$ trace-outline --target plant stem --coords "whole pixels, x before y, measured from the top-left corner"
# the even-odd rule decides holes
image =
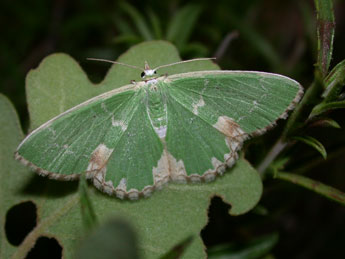
[[[274,145],[268,153],[264,159],[259,165],[257,168],[257,170],[262,177],[263,175],[263,174],[266,170],[268,166],[272,163],[285,147],[286,147],[287,143],[282,140],[282,138],[280,138]]]
[[[324,184],[318,181],[308,178],[307,177],[295,174],[283,172],[276,172],[273,177],[279,179],[283,180],[299,185],[315,192],[322,195],[329,199],[333,200],[343,205],[345,205],[345,193],[342,192],[337,189],[330,186]]]

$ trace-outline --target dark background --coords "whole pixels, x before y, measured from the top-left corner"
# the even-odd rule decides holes
[[[316,15],[313,1],[302,0],[280,1],[269,0],[201,1],[156,0],[144,1],[117,1],[83,0],[76,1],[58,0],[48,1],[44,0],[24,1],[2,0],[0,6],[1,39],[0,44],[0,92],[9,97],[18,111],[24,130],[28,128],[29,121],[25,97],[25,75],[31,69],[37,67],[41,60],[51,53],[64,52],[75,58],[87,72],[92,81],[99,82],[106,72],[106,66],[86,61],[87,57],[107,58],[113,60],[130,47],[145,40],[166,39],[167,28],[178,11],[187,6],[198,14],[183,43],[177,36],[173,40],[181,54],[182,59],[217,56],[217,61],[223,69],[257,70],[280,73],[293,78],[306,87],[311,83],[316,59]],[[279,241],[272,252],[277,258],[345,258],[345,208],[316,194],[291,184],[268,178],[264,183],[264,193],[260,205],[262,210],[257,209],[243,216],[231,217],[227,214],[228,206],[218,198],[213,199],[209,212],[211,221],[201,233],[207,247],[225,243],[243,244],[257,237],[274,232],[279,232]],[[329,158],[326,162],[310,147],[299,144],[289,151],[294,155],[287,168],[293,170],[308,164],[313,164],[304,173],[308,176],[345,191],[345,144],[345,135],[343,129],[318,128],[310,130],[310,134],[320,140],[328,150]],[[345,58],[345,1],[334,1],[336,27],[332,67]],[[280,123],[278,127],[264,136],[249,142],[245,147],[246,157],[255,165],[260,161],[281,131],[284,123]],[[136,14],[129,14],[133,8],[143,17],[151,32],[151,36],[141,33]],[[344,110],[339,110],[329,114],[344,128],[345,124]],[[152,16],[157,19],[161,27],[161,33],[151,25]]]

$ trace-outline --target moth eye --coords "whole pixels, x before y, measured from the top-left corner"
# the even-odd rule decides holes
[[[146,72],[142,72],[141,74],[141,78],[144,78],[146,74],[144,73]]]
[[[154,70],[154,74],[157,74],[156,70],[155,72]]]

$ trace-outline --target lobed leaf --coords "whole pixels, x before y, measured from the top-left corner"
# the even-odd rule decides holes
[[[126,218],[134,227],[138,234],[138,244],[142,258],[155,258],[161,256],[189,236],[198,234],[207,223],[207,210],[212,196],[217,195],[232,206],[229,214],[239,215],[251,210],[259,201],[262,191],[262,184],[259,175],[244,159],[239,159],[235,167],[213,183],[188,185],[170,184],[161,191],[155,192],[152,197],[135,202],[120,200],[101,193],[93,187],[88,187],[89,197],[100,224],[113,215]],[[8,125],[13,125],[4,132],[6,128],[0,127],[0,156],[0,172],[2,177],[0,202],[1,206],[0,221],[3,227],[6,210],[23,200],[31,200],[36,204],[38,216],[37,226],[31,231],[20,246],[15,247],[8,243],[2,232],[1,241],[0,257],[24,258],[40,236],[48,236],[56,239],[63,248],[63,258],[71,258],[84,233],[80,208],[80,196],[76,182],[60,182],[37,176],[12,159],[13,153],[23,136],[18,121],[13,108],[3,109],[1,105],[0,112],[10,110],[7,115],[1,115],[0,119],[4,119]],[[32,129],[38,126],[59,113],[91,97],[129,83],[132,79],[141,80],[138,71],[117,65],[112,66],[103,82],[98,85],[92,85],[76,61],[64,54],[54,54],[43,60],[39,67],[28,74],[27,81],[28,100]],[[152,66],[180,61],[175,47],[165,42],[157,41],[140,44],[132,48],[120,57],[118,61],[143,67],[143,61],[147,60]],[[191,71],[219,69],[216,65],[209,61],[185,64],[164,69],[160,72],[172,74]],[[182,258],[206,258],[204,246],[200,236],[196,236],[183,255]]]
[[[161,257],[159,258],[162,259],[176,259],[181,258],[182,254],[184,253],[186,249],[191,243],[193,239],[193,238],[191,235],[184,240],[182,241],[171,249],[171,250]]]
[[[80,259],[92,259],[96,258],[109,259],[117,258],[126,259],[137,259],[139,258],[137,246],[137,239],[135,235],[134,231],[130,225],[126,222],[122,220],[113,218],[108,220],[103,224],[96,229],[85,238],[80,244],[76,252],[75,258]]]

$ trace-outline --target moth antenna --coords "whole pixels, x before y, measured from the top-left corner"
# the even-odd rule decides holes
[[[211,58],[198,58],[182,61],[172,63],[164,65],[159,66],[153,69],[154,70],[156,71],[157,70],[164,67],[167,67],[179,64],[191,62],[198,61],[209,60],[213,60],[217,58],[213,57]]]
[[[150,70],[150,68],[147,61],[145,61],[144,70],[147,71],[145,70]]]
[[[87,60],[99,61],[111,63],[125,66],[132,68],[137,69],[141,71],[143,71],[145,70],[141,68],[136,66],[123,63],[115,61],[108,60],[104,59],[91,58],[87,58]]]

